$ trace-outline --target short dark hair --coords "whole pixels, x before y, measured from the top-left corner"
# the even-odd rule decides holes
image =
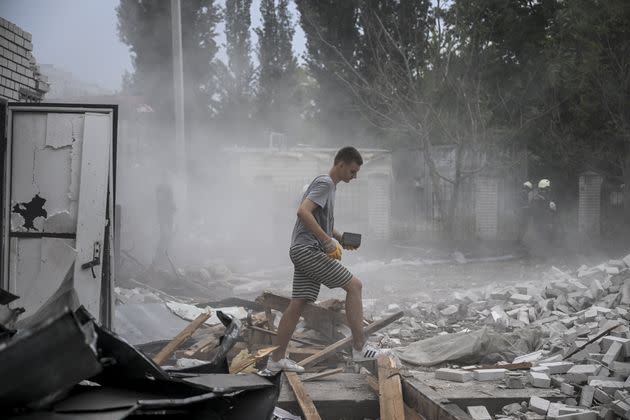
[[[340,162],[349,163],[355,162],[358,166],[363,164],[363,160],[360,154],[357,149],[351,146],[347,146],[340,149],[337,153],[334,159],[334,165],[336,165]]]

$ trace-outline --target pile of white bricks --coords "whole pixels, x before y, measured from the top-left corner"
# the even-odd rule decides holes
[[[493,292],[487,301],[468,303],[485,323],[510,330],[534,325],[539,327],[545,336],[541,347],[538,351],[518,357],[509,363],[499,363],[492,368],[476,366],[437,369],[435,373],[437,379],[460,382],[477,381],[495,381],[500,388],[556,388],[560,397],[553,402],[533,396],[528,404],[512,404],[502,417],[528,419],[598,419],[630,418],[630,330],[628,326],[630,315],[630,255],[621,260],[613,260],[595,267],[582,267],[572,274],[553,268],[547,275],[547,283],[537,295],[531,289],[517,288]],[[531,363],[529,368],[519,368],[515,363]],[[472,412],[483,412],[477,406]]]
[[[0,18],[0,98],[4,98],[10,101],[41,101],[44,95],[49,89],[46,76],[41,73],[33,55],[32,35],[5,19]]]

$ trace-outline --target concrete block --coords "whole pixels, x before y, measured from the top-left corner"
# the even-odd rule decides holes
[[[474,378],[472,372],[462,370],[458,369],[443,368],[435,370],[435,378],[449,381],[458,382],[465,382],[470,381]]]
[[[478,381],[487,381],[500,380],[504,378],[507,371],[506,369],[478,369],[473,371],[473,378]]]
[[[592,406],[595,388],[592,387],[594,386],[587,385],[583,386],[580,395],[580,400],[579,405],[583,407],[589,408]]]
[[[506,372],[504,380],[508,389],[523,389],[524,387],[524,378],[522,374],[520,373]]]
[[[542,415],[546,415],[550,405],[550,401],[536,396],[531,396],[529,404],[529,410]]]
[[[549,419],[556,420],[597,420],[598,412],[590,410],[584,410],[577,408],[565,407],[559,409],[559,415],[555,417],[548,416]]]
[[[560,385],[560,389],[562,393],[568,396],[572,396],[575,394],[575,390],[574,386],[567,383],[563,383]]]
[[[608,349],[604,355],[601,362],[607,366],[613,362],[620,359],[622,356],[622,344],[619,342],[613,342]]]
[[[630,355],[630,339],[610,335],[601,339],[600,345],[602,353],[606,353],[614,342],[618,342],[622,344],[623,351],[622,356],[629,357]]]
[[[545,373],[530,372],[531,384],[533,387],[542,388],[549,388],[551,384],[551,381],[548,375],[544,374]]]
[[[587,382],[589,376],[594,376],[599,371],[600,367],[599,365],[589,364],[586,365],[582,364],[580,365],[575,365],[569,369],[565,377],[568,383],[573,384],[582,384]]]
[[[621,381],[606,379],[593,379],[589,381],[589,386],[601,388],[605,392],[609,394],[613,394],[616,390],[620,390],[625,388],[625,382]]]
[[[509,300],[514,302],[517,303],[529,303],[534,300],[532,296],[518,293],[516,294],[512,294],[509,298]]]
[[[611,407],[614,412],[619,416],[625,418],[630,418],[629,413],[630,415],[630,404],[620,400],[616,400],[611,403]]]
[[[492,418],[485,406],[467,406],[467,411],[473,420],[492,420]]]
[[[574,363],[570,362],[558,361],[559,362],[554,362],[540,363],[539,366],[547,367],[549,370],[549,374],[564,374],[568,372],[570,368],[574,366]]]
[[[519,356],[514,359],[512,363],[517,363],[534,362],[542,358],[543,356],[542,351],[538,351],[534,352],[520,356]]]
[[[530,368],[530,372],[535,372],[549,374],[547,375],[551,374],[549,368],[544,366],[535,366]]]
[[[594,400],[601,404],[607,404],[613,401],[613,397],[604,391],[598,388],[594,388]]]

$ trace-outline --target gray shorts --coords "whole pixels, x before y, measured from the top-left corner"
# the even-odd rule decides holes
[[[317,298],[320,289],[320,285],[323,284],[329,288],[345,287],[354,275],[338,261],[329,257],[319,249],[306,245],[295,245],[290,248],[289,253],[291,260],[294,265],[294,272],[292,296],[294,298],[307,300],[309,302],[314,302]]]

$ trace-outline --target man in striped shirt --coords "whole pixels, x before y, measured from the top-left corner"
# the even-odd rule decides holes
[[[307,303],[314,302],[317,298],[321,283],[330,288],[343,288],[346,292],[346,312],[352,333],[353,341],[353,360],[362,360],[376,357],[385,351],[366,345],[363,328],[362,282],[340,263],[342,252],[341,235],[334,227],[334,212],[336,185],[342,181],[347,183],[356,178],[363,161],[359,152],[353,147],[344,147],[337,152],[332,167],[328,173],[315,178],[305,191],[297,211],[297,219],[294,227],[289,254],[294,266],[292,298],[280,321],[274,344],[280,347],[269,357],[267,369],[272,372],[283,370],[301,373],[305,370],[293,361],[285,357],[286,348]],[[344,249],[356,249],[345,244]]]

